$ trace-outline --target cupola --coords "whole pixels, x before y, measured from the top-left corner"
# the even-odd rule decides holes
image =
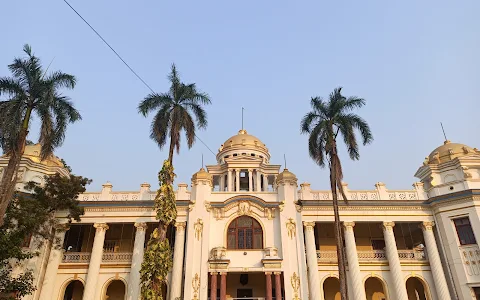
[[[225,158],[234,157],[246,156],[251,157],[259,157],[263,159],[265,163],[268,163],[270,159],[270,155],[267,147],[261,140],[254,136],[249,134],[245,129],[240,129],[237,134],[231,137],[224,142],[221,146],[218,151],[217,158],[217,162],[221,164],[224,162]]]

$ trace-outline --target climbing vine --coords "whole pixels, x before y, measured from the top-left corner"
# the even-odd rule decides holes
[[[141,268],[141,294],[143,300],[164,300],[162,295],[164,286],[165,286],[168,272],[171,270],[173,264],[171,247],[166,236],[167,227],[175,221],[177,214],[175,196],[173,188],[173,181],[175,176],[173,167],[168,160],[165,160],[162,168],[158,175],[160,187],[156,195],[154,202],[154,208],[156,212],[156,219],[159,220],[158,227],[153,231],[147,244],[147,248],[144,254],[144,259]]]

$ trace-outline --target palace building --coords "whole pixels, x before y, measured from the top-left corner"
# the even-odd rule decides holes
[[[312,190],[309,183],[299,183],[293,171],[271,163],[270,151],[261,140],[241,130],[222,144],[216,157],[217,163],[192,174],[191,184],[179,183],[176,192],[178,216],[175,224],[169,227],[167,234],[173,248],[173,265],[165,291],[165,300],[243,299],[262,300],[295,300],[340,299],[336,247],[334,236],[332,197],[330,190]],[[418,180],[410,190],[391,190],[379,181],[372,190],[352,190],[344,183],[348,205],[341,201],[340,214],[344,241],[349,296],[355,300],[421,300],[480,299],[480,151],[465,145],[447,141],[432,151],[415,173]],[[86,192],[78,197],[86,211],[80,222],[74,222],[58,234],[62,247],[41,248],[39,255],[24,263],[22,267],[34,269],[37,290],[25,300],[138,300],[140,292],[140,269],[147,240],[157,224],[152,206],[157,191],[151,191],[148,183],[141,184],[139,191],[117,191],[107,182],[100,192]],[[39,159],[40,148],[39,144],[27,146],[18,174],[18,189],[22,191],[24,183],[33,180],[41,184],[45,175],[57,173],[68,174],[59,159],[54,157],[43,161]],[[57,216],[61,224],[66,222],[65,214],[60,212]],[[0,167],[6,167],[7,157],[0,158]],[[34,238],[24,246],[34,249]]]

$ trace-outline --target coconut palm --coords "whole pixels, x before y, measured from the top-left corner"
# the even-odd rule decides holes
[[[52,155],[53,151],[63,143],[66,133],[67,125],[81,119],[80,113],[76,110],[68,97],[61,94],[60,88],[74,89],[76,81],[75,76],[58,71],[47,74],[48,70],[44,69],[39,58],[34,55],[29,45],[25,45],[23,49],[27,56],[23,58],[16,58],[8,67],[13,77],[0,77],[0,96],[5,95],[8,100],[0,101],[0,144],[4,151],[9,157],[9,163],[4,171],[0,186],[0,225],[3,224],[3,220],[6,209],[14,192],[16,172],[26,144],[26,138],[29,132],[30,122],[33,116],[37,116],[40,122],[39,142],[42,146],[40,156],[42,160]]]
[[[188,148],[192,147],[195,141],[197,127],[204,129],[207,125],[207,116],[202,106],[211,103],[208,95],[198,91],[195,84],[185,84],[181,82],[176,68],[173,63],[169,77],[171,86],[168,92],[160,94],[154,93],[148,94],[138,107],[138,112],[145,116],[154,111],[155,113],[151,126],[150,136],[158,145],[162,149],[169,141],[169,150],[168,159],[164,163],[159,175],[160,188],[157,193],[154,203],[159,227],[153,232],[147,245],[141,270],[142,290],[142,299],[163,299],[164,292],[163,290],[168,272],[172,266],[172,257],[168,239],[166,237],[167,226],[174,222],[177,216],[175,197],[173,190],[173,157],[175,148],[178,154],[180,149],[181,132],[185,132]]]
[[[301,122],[301,132],[305,134],[309,134],[309,142],[308,146],[310,156],[320,167],[325,168],[327,162],[330,172],[330,184],[332,193],[335,222],[335,236],[337,248],[341,300],[347,299],[347,289],[344,256],[343,240],[340,222],[338,204],[338,194],[342,195],[343,201],[348,201],[342,186],[343,173],[337,147],[337,138],[340,133],[346,146],[349,155],[352,160],[358,160],[360,156],[357,141],[356,130],[360,133],[361,138],[364,145],[371,143],[373,139],[369,126],[366,121],[351,111],[365,105],[365,100],[354,96],[346,98],[341,93],[341,87],[335,89],[329,96],[329,100],[325,101],[319,97],[315,97],[311,99],[311,103],[312,111],[308,112],[303,118]]]

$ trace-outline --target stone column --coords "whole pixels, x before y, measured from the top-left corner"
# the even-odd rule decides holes
[[[235,169],[236,186],[236,192],[239,192],[240,190],[240,169]]]
[[[228,192],[232,192],[232,170],[230,169],[228,169],[227,182],[228,180],[227,184],[227,188]]]
[[[100,267],[102,260],[104,243],[106,230],[109,228],[107,224],[103,223],[95,223],[94,226],[96,229],[89,266],[87,274],[85,287],[83,296],[83,300],[95,300],[95,293],[97,288],[97,284]]]
[[[393,284],[393,299],[400,299],[398,300],[408,299],[403,273],[401,267],[396,244],[393,228],[395,224],[394,222],[383,222],[382,226],[386,248],[386,254],[388,261]]]
[[[226,279],[227,273],[223,272],[220,273],[221,278],[220,293],[220,300],[226,300]]]
[[[65,232],[69,229],[66,225],[62,224],[56,225],[56,239],[58,239],[59,244],[62,248],[58,250],[55,244],[50,245],[51,248],[48,262],[45,273],[44,278],[41,289],[40,300],[49,300],[54,298],[53,293],[55,282],[56,277],[59,265],[61,263],[63,256],[63,244],[65,236]]]
[[[356,223],[353,222],[343,222],[344,230],[344,234],[345,242],[349,273],[352,281],[352,293],[353,299],[360,300],[366,299],[365,289],[361,277],[356,246],[356,243],[353,229]]]
[[[282,300],[282,296],[281,279],[281,272],[274,272],[275,280],[275,296],[276,300]]]
[[[309,295],[310,293],[309,299],[321,299],[320,279],[318,273],[318,262],[315,241],[314,230],[315,222],[303,222],[305,228],[304,232],[305,236],[305,240],[306,254],[308,271]]]
[[[226,175],[222,174],[220,176],[220,191],[224,192],[225,190],[225,176]]]
[[[253,185],[252,175],[253,169],[248,169],[249,183],[249,192],[252,192],[253,190],[253,188],[252,183]]]
[[[268,176],[264,174],[263,177],[263,191],[268,191]]]
[[[216,300],[217,298],[217,272],[211,272],[211,286],[210,299],[212,300]],[[173,300],[175,300],[174,298]]]
[[[138,300],[140,293],[140,283],[141,285],[140,276],[140,271],[143,258],[145,243],[145,234],[147,227],[147,223],[136,223],[133,225],[137,228],[134,243],[134,247],[133,251],[132,258],[131,268],[129,276],[127,300]]]
[[[182,289],[183,272],[184,254],[185,236],[185,232],[186,222],[175,222],[176,231],[175,235],[174,254],[173,261],[172,278],[172,282],[170,292],[170,299],[174,300],[178,297],[181,297]]]
[[[262,191],[261,182],[261,174],[259,170],[257,168],[256,173],[256,180],[257,182],[256,187],[256,191],[258,192]]]
[[[271,272],[267,272],[265,273],[266,277],[266,300],[272,300],[272,280],[271,276],[272,274]]]
[[[445,276],[436,243],[433,231],[434,222],[422,222],[421,226],[423,233],[426,246],[427,255],[429,260],[430,265],[435,285],[438,299],[442,300],[446,300],[451,299],[448,288]]]

